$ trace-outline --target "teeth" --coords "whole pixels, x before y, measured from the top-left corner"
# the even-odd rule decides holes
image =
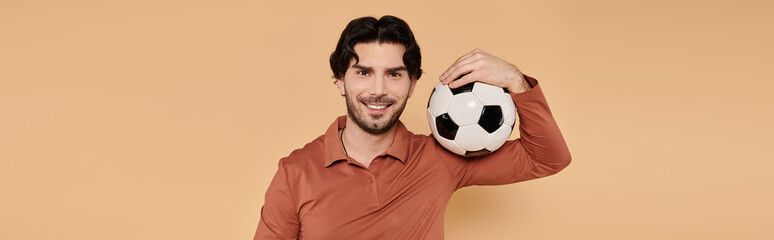
[[[373,105],[369,105],[367,104],[368,107],[374,109],[382,109],[388,107],[386,106],[381,106]]]

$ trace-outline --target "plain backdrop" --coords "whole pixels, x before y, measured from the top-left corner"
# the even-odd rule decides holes
[[[343,28],[352,18],[393,14],[409,22],[422,49],[424,74],[401,119],[413,133],[429,134],[424,106],[438,77],[455,59],[477,47],[509,61],[539,80],[573,156],[573,164],[556,176],[504,186],[466,188],[454,194],[446,212],[446,239],[772,239],[774,173],[772,159],[774,64],[772,1],[625,1],[603,0],[573,1],[246,1],[29,1],[1,0],[0,5],[0,239],[250,239],[256,228],[265,192],[281,158],[323,133],[336,116],[345,114],[345,104],[335,87],[327,61]]]

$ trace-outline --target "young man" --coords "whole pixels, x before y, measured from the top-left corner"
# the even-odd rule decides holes
[[[448,201],[455,190],[471,185],[495,185],[512,183],[547,176],[560,171],[570,163],[570,154],[536,80],[521,74],[517,67],[490,54],[477,49],[461,57],[439,77],[440,81],[454,88],[476,81],[507,88],[518,109],[521,138],[507,143],[498,150],[482,157],[468,158],[453,154],[442,147],[429,135],[414,135],[398,120],[422,73],[420,50],[408,25],[400,19],[390,15],[377,19],[369,17],[354,19],[344,30],[330,61],[338,89],[346,101],[348,114],[337,118],[323,135],[279,161],[279,168],[268,189],[259,224],[254,239],[443,239],[444,213]]]

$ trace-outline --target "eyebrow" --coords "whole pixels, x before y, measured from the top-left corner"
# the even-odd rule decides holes
[[[368,67],[357,64],[355,64],[350,68],[355,68],[368,72],[373,72],[373,68],[372,67]]]
[[[394,72],[403,71],[407,71],[407,68],[405,66],[401,66],[399,67],[389,68],[388,67],[387,72]]]
[[[360,65],[359,64],[355,64],[351,66],[351,68],[355,68],[368,72],[373,72],[373,67],[369,67]],[[407,68],[404,66],[398,66],[400,67],[395,67],[386,69],[386,72],[390,72],[407,71]]]

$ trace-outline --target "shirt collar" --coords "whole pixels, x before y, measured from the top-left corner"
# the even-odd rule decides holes
[[[338,117],[329,127],[324,134],[325,157],[324,166],[327,167],[339,160],[353,161],[355,160],[350,160],[344,152],[339,135],[339,130],[343,129],[346,125],[347,116],[343,115]],[[384,154],[397,158],[400,161],[405,164],[409,154],[410,134],[402,122],[398,121],[396,124],[396,132],[395,137],[391,146]]]

